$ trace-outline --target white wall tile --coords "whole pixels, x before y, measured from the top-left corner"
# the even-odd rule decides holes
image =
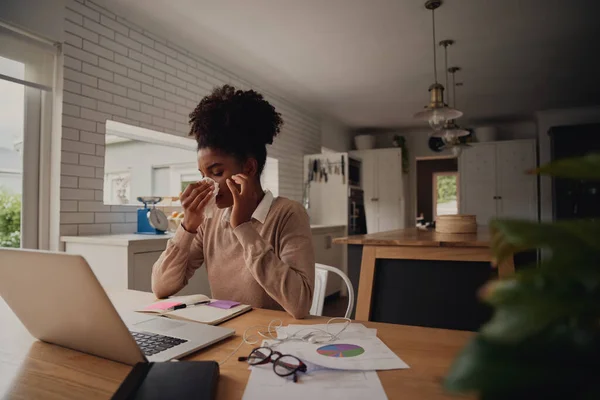
[[[63,188],[78,188],[78,177],[75,177],[62,175],[61,178],[61,182],[60,187]]]
[[[73,82],[68,80],[64,80],[63,85],[63,90],[66,94],[66,92],[77,93],[81,93],[81,84],[76,82]]]
[[[98,223],[124,223],[125,221],[125,214],[123,213],[116,213],[112,212],[114,213],[96,213],[95,216],[95,222]]]
[[[98,88],[105,91],[122,96],[126,96],[127,92],[127,88],[120,85],[121,84],[116,84],[102,80],[99,80],[98,84]],[[121,75],[115,74],[115,78],[116,77]]]
[[[60,219],[61,223],[69,224],[88,223],[94,223],[94,213],[65,212],[61,212]]]
[[[114,39],[115,34],[114,31],[98,23],[87,18],[84,18],[83,25],[83,27],[88,29],[98,34],[111,39]]]
[[[91,30],[85,28],[79,24],[74,23],[67,20],[65,23],[65,31],[77,36],[81,38],[81,39],[85,39],[98,44],[99,39],[99,35]]]
[[[64,103],[76,105],[88,108],[96,108],[97,104],[97,101],[88,97],[68,92],[63,92],[63,99]]]
[[[140,91],[141,87],[141,83],[140,82],[123,76],[118,74],[115,74],[114,78],[114,82],[115,84],[124,86],[135,90]]]
[[[112,102],[113,96],[111,93],[84,85],[82,88],[81,92],[83,96],[108,102]],[[108,83],[108,84],[112,85],[106,81],[99,81],[99,87],[104,88],[102,82]],[[92,106],[86,107],[95,109],[96,105]]]
[[[143,51],[142,50],[142,44],[136,41],[131,39],[125,35],[118,33],[117,33],[115,37],[115,41],[123,45],[128,48],[133,49],[139,52]]]
[[[124,107],[103,102],[98,102],[98,107],[97,107],[99,111],[113,115],[119,115],[124,117],[128,116],[126,114],[126,110]]]
[[[138,32],[134,31],[130,31],[129,36],[132,39],[138,42],[147,46],[153,47],[154,45],[154,41],[146,36]]]
[[[65,20],[73,22],[80,25],[84,24],[83,23],[83,16],[80,14],[69,9],[65,9]]]
[[[153,104],[153,99],[151,95],[145,94],[135,90],[130,89],[129,88],[127,92],[129,98],[132,99],[149,104]]]
[[[130,58],[139,62],[143,64],[151,65],[153,64],[153,60],[152,58],[134,50],[130,49],[129,50],[129,56]]]
[[[159,98],[165,98],[166,94],[166,92],[153,86],[146,84],[142,83],[142,86],[141,90],[142,92],[153,96]]]
[[[91,64],[98,65],[98,56],[89,52],[73,46],[67,43],[63,47],[65,55],[67,55],[79,60],[87,62]]]
[[[112,208],[108,205],[103,205],[105,204],[101,201],[79,201],[78,204],[78,211],[83,212],[110,212]]]
[[[71,57],[65,55],[64,58],[64,66],[74,70],[81,71],[82,67],[82,63],[81,61]]]
[[[135,110],[140,110],[140,102],[138,101],[116,95],[114,95],[113,101],[115,105]]]
[[[100,21],[100,14],[96,11],[90,8],[76,2],[68,2],[67,5],[67,9],[71,10],[77,13],[85,16],[95,21]]]
[[[110,82],[113,81],[113,72],[107,70],[102,68],[99,68],[90,64],[84,63],[83,62],[82,71],[82,72],[92,76],[100,78]],[[86,82],[81,82],[84,83]]]
[[[125,46],[114,41],[114,40],[103,37],[100,37],[99,44],[104,47],[110,50],[111,50],[117,54],[122,54],[120,55],[127,56],[128,54],[128,48]]]
[[[94,190],[83,189],[79,189],[61,188],[60,192],[61,194],[61,200],[94,200]]]
[[[111,115],[106,113],[102,113],[97,111],[85,108],[81,108],[81,118],[99,122],[104,122],[109,119],[110,119]]]
[[[80,130],[94,131],[96,130],[96,126],[95,122],[79,118],[68,116],[63,116],[63,126],[65,127],[72,128]]]
[[[108,59],[113,61],[114,57],[114,52],[91,42],[86,40],[83,40],[83,50]]]
[[[144,45],[142,49],[142,53],[154,59],[164,62],[166,61],[166,55],[163,54],[157,51],[152,48],[145,45]]]
[[[61,151],[61,159],[62,163],[69,164],[78,165],[79,163],[79,154],[65,151]]]
[[[94,168],[90,166],[74,165],[62,163],[61,166],[61,175],[81,177],[95,177],[95,172]]]
[[[128,72],[127,76],[132,79],[136,81],[141,82],[143,87],[144,83],[148,85],[152,85],[153,83],[153,77],[144,73],[142,73],[132,69],[129,69]],[[142,67],[142,71],[143,69],[145,65],[143,65]]]
[[[98,79],[94,76],[93,76],[80,72],[68,68],[64,68],[64,75],[65,79],[84,84],[89,86],[96,87],[98,83]]]
[[[137,229],[137,224],[133,223],[123,223],[121,224],[111,224],[111,233],[114,234],[119,234],[134,233]]]
[[[105,136],[104,134],[92,133],[94,132],[81,131],[80,134],[80,140],[83,142],[93,144],[97,144],[104,145],[105,141]]]
[[[78,225],[74,224],[74,225],[61,224],[59,230],[60,228],[60,236],[77,236],[78,234]]]
[[[115,62],[126,67],[134,69],[138,71],[141,71],[141,66],[142,64],[138,61],[133,60],[133,59],[128,56],[123,56],[119,54],[115,54],[114,58]],[[126,69],[124,73],[122,69],[121,72],[115,70],[112,72],[116,72],[121,74],[124,75],[126,74]]]
[[[117,21],[111,18],[101,15],[101,21],[100,19],[101,24],[108,28],[120,33],[124,35],[128,35],[129,31],[129,28]]]
[[[80,161],[79,159],[80,166],[104,167],[104,157],[99,157],[94,155],[80,154]],[[94,189],[100,189],[103,187],[101,186],[97,188]],[[95,170],[94,172],[94,177],[95,175]],[[95,155],[95,151],[94,149],[94,153]],[[81,188],[81,183],[80,186]]]
[[[86,189],[102,189],[103,187],[103,179],[93,178],[86,178],[82,177],[80,178],[79,179],[79,188]]]
[[[70,104],[65,103],[64,105],[63,103],[63,114],[65,115],[69,115],[77,117],[81,116],[80,115],[80,107]]]
[[[110,234],[110,224],[79,224],[79,235],[93,235]]]

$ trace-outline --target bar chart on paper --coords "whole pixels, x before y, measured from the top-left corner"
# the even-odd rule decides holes
[[[355,357],[360,355],[365,352],[364,348],[356,345],[350,344],[332,344],[321,347],[317,349],[317,353],[324,356],[333,357]]]

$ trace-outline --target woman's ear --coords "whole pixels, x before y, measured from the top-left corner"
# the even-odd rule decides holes
[[[252,157],[249,157],[245,162],[243,166],[243,173],[247,175],[248,176],[257,176],[258,174],[258,163],[256,159]]]

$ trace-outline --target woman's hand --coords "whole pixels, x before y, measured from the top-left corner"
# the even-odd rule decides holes
[[[226,182],[233,196],[234,203],[230,219],[230,224],[234,229],[240,225],[251,220],[253,214],[260,200],[259,194],[260,190],[256,187],[256,183],[243,174],[237,174],[226,180]],[[238,184],[241,190],[238,190],[234,182]]]
[[[185,230],[191,233],[196,233],[199,227],[202,223],[204,219],[204,209],[212,197],[214,185],[208,182],[204,181],[202,182],[190,183],[180,197],[181,203],[184,210],[184,218],[182,224]]]

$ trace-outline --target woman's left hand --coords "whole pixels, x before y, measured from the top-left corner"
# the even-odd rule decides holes
[[[256,183],[249,179],[247,175],[243,174],[237,174],[226,180],[226,182],[233,196],[234,202],[230,218],[230,224],[234,229],[238,226],[246,222],[250,221],[260,199],[258,194],[260,190],[256,187]],[[241,186],[239,191],[234,182]]]

